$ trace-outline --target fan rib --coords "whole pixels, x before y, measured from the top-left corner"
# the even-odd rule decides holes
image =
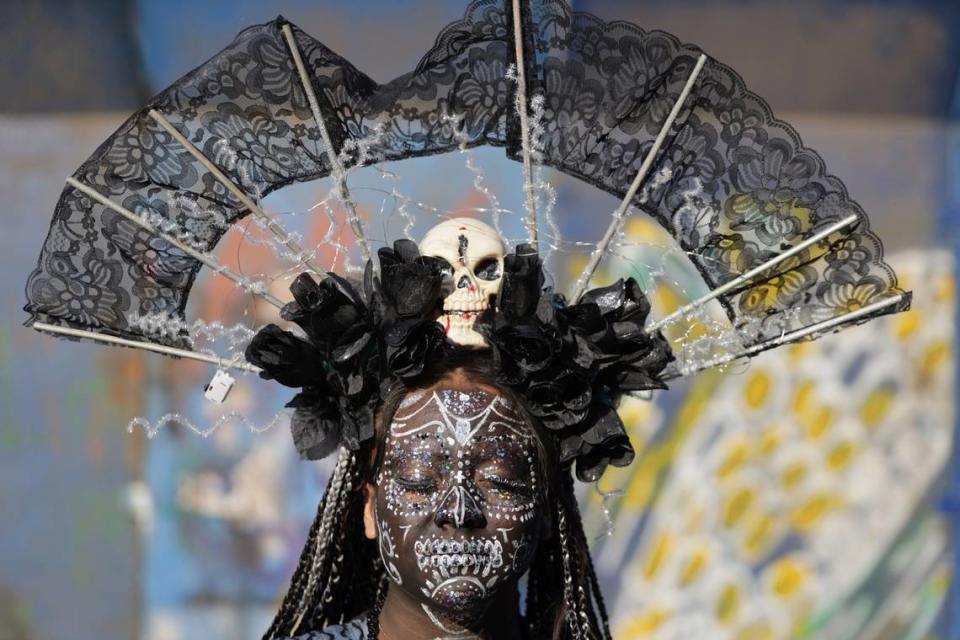
[[[59,326],[41,322],[35,322],[29,326],[38,331],[80,338],[87,338],[102,343],[122,346],[149,351],[171,356],[199,361],[217,365],[221,369],[230,368],[259,373],[262,369],[246,362],[238,362],[203,353],[146,342],[142,342],[111,335],[98,333],[91,331]]]
[[[312,113],[322,136],[328,160],[337,185],[339,198],[344,204],[348,213],[348,222],[357,240],[364,263],[370,261],[372,256],[363,226],[358,214],[356,204],[353,200],[347,185],[345,172],[334,149],[312,85],[291,28],[290,24],[284,24],[282,30],[308,101]]]
[[[735,278],[676,310],[647,328],[647,332],[653,332],[697,309],[708,302],[745,283],[761,273],[835,233],[857,222],[860,218],[856,213],[851,215],[837,222],[820,232]]]
[[[131,222],[156,235],[198,261],[212,269],[216,273],[230,280],[241,288],[261,298],[268,303],[279,309],[283,307],[284,303],[274,296],[267,292],[258,290],[250,280],[221,264],[208,254],[198,251],[186,243],[158,229],[141,217],[119,204],[112,201],[95,189],[78,181],[72,177],[68,177],[65,183],[76,189],[119,214]]]
[[[854,321],[871,315],[877,312],[900,303],[909,296],[909,293],[902,293],[883,299],[856,310],[815,323],[748,347],[738,352],[725,354],[691,368],[680,369],[679,376],[685,376],[694,374],[707,369],[724,365],[743,357],[749,357],[771,348],[798,341],[813,334],[829,330],[842,324]]]
[[[528,232],[529,242],[534,249],[538,249],[538,227],[533,180],[529,118],[527,101],[523,39],[523,27],[520,0],[512,0],[517,90],[517,109],[519,117],[521,130],[521,142],[523,159],[522,166],[527,220],[526,224]]]
[[[281,243],[296,256],[300,257],[305,265],[316,275],[321,278],[325,277],[324,270],[311,258],[306,255],[303,249],[274,219],[255,203],[245,191],[236,184],[209,159],[180,133],[165,117],[154,109],[150,109],[148,114],[199,162],[252,213],[260,219],[277,239]]]
[[[692,89],[707,59],[706,54],[701,54],[686,83],[667,117],[664,121],[659,132],[618,208],[613,215],[613,219],[607,228],[604,235],[592,253],[585,269],[575,283],[571,300],[575,302],[581,297],[594,274],[627,213],[636,194],[653,165],[654,161],[683,105]]]

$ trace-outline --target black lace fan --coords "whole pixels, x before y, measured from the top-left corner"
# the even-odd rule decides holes
[[[560,0],[525,1],[479,0],[469,5],[463,19],[446,27],[414,71],[381,85],[283,18],[244,30],[229,46],[138,110],[67,180],[37,266],[26,284],[28,323],[38,330],[135,346],[218,362],[218,358],[192,353],[178,337],[147,332],[134,319],[155,313],[181,318],[196,274],[205,265],[276,306],[283,304],[257,284],[219,265],[210,253],[226,229],[252,214],[309,270],[322,271],[310,255],[259,206],[259,198],[285,185],[333,175],[346,205],[351,202],[344,175],[354,147],[377,131],[376,160],[390,161],[451,151],[463,144],[503,146],[511,158],[523,160],[529,177],[531,150],[527,119],[531,99],[542,100],[543,126],[537,161],[624,199],[579,281],[571,286],[574,300],[581,294],[631,207],[654,217],[674,237],[712,291],[655,323],[656,328],[698,311],[710,300],[718,300],[742,341],[739,350],[680,365],[677,375],[909,307],[909,294],[901,291],[864,213],[789,125],[774,118],[765,102],[747,89],[736,72],[665,33],[572,11]],[[360,220],[349,206],[350,224],[366,257],[369,253]],[[536,212],[530,207],[532,240],[536,241]],[[456,135],[448,123],[452,114],[462,123]]]

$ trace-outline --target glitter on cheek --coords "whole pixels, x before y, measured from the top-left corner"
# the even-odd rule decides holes
[[[442,449],[437,446],[435,437],[421,433],[400,437],[392,436],[388,438],[384,461],[378,479],[378,484],[384,490],[386,511],[398,517],[407,518],[420,517],[436,508],[440,495],[440,481],[447,465],[443,460]]]

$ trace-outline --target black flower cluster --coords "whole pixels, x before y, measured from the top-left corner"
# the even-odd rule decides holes
[[[391,379],[408,379],[418,376],[431,359],[443,357],[442,351],[449,347],[443,330],[432,317],[442,293],[442,265],[439,259],[420,255],[415,244],[407,239],[378,251],[381,268],[380,280],[376,280],[368,263],[361,292],[347,280],[331,272],[319,284],[307,273],[299,275],[290,288],[295,300],[282,308],[280,317],[301,327],[305,339],[270,323],[257,333],[246,349],[246,359],[262,369],[261,377],[303,389],[287,406],[295,409],[291,425],[296,448],[305,459],[321,459],[341,445],[354,450],[373,435],[373,415],[384,385]]]
[[[576,304],[567,305],[563,297],[545,288],[541,257],[528,245],[520,244],[505,260],[502,284],[496,311],[482,315],[475,326],[492,348],[500,382],[516,390],[525,400],[528,410],[558,437],[562,464],[576,462],[576,474],[582,481],[598,480],[607,465],[624,466],[631,462],[635,454],[615,406],[625,392],[666,388],[660,376],[665,366],[674,359],[668,343],[659,332],[648,333],[643,329],[651,306],[633,278],[586,292]]]
[[[301,327],[304,338],[270,324],[257,333],[245,352],[248,360],[262,369],[261,377],[303,389],[287,406],[295,408],[291,429],[299,454],[308,459],[321,459],[340,445],[355,450],[373,435],[373,414],[384,390],[395,380],[413,380],[454,348],[433,316],[443,296],[443,261],[420,254],[413,241],[401,240],[379,251],[380,277],[375,279],[368,263],[361,292],[347,280],[332,273],[318,284],[309,274],[301,274],[290,287],[295,300],[284,307],[280,317]],[[666,387],[659,376],[673,357],[663,335],[643,331],[650,305],[633,278],[587,292],[576,305],[567,305],[562,296],[544,288],[543,262],[531,246],[522,244],[504,260],[504,274],[496,308],[481,315],[474,327],[488,340],[496,366],[498,381],[519,393],[529,409],[557,437],[562,464],[576,463],[576,473],[581,480],[597,480],[608,464],[627,465],[635,455],[615,407],[622,393]]]

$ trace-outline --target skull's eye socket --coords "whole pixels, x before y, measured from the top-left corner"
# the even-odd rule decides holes
[[[482,280],[489,281],[497,280],[500,276],[500,272],[499,261],[493,257],[489,257],[481,260],[477,265],[474,271],[476,277]]]
[[[444,259],[437,257],[440,267],[440,271],[443,277],[444,282],[452,282],[454,270],[450,263]]]

